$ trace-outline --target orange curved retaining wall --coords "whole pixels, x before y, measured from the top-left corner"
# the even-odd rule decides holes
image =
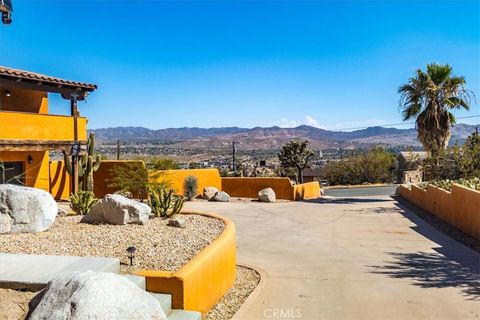
[[[184,194],[184,183],[185,179],[189,176],[195,176],[198,180],[198,184],[197,195],[201,195],[203,193],[203,189],[208,186],[213,186],[220,190],[222,189],[222,181],[218,169],[185,169],[183,170],[165,170],[157,171],[160,175],[157,179],[158,183],[162,181],[169,183],[170,187],[174,189],[177,194],[182,195]]]
[[[225,223],[225,228],[220,236],[216,239],[179,270],[175,272],[170,272],[150,270],[141,270],[136,273],[146,278],[146,287],[147,291],[162,293],[167,293],[172,295],[172,307],[174,308],[198,311],[205,313],[209,311],[224,295],[233,285],[236,275],[236,237],[235,226],[229,219],[213,214],[201,214],[220,219]]]
[[[93,173],[94,183],[94,193],[96,197],[101,198],[107,194],[111,194],[119,190],[115,188],[109,187],[110,181],[109,181],[113,176],[111,170],[115,167],[120,166],[127,167],[133,164],[137,164],[141,165],[145,167],[144,161],[139,160],[102,160],[99,169]]]
[[[291,183],[289,178],[283,177],[272,177],[274,178],[260,177],[256,178],[252,177],[224,177],[222,180],[222,190],[226,192],[231,196],[236,197],[257,198],[259,191],[265,188],[271,188],[274,190],[277,199],[295,200],[294,188]]]
[[[315,182],[312,182],[300,184],[294,186],[295,200],[308,199],[313,199],[318,198],[321,196],[320,185],[318,181],[313,181]]]
[[[259,191],[265,188],[271,188],[274,190],[277,199],[282,199],[294,201],[297,200],[317,198],[320,197],[320,184],[317,182],[312,182],[296,185],[292,185],[289,178],[283,177],[260,177],[256,178],[252,177],[224,177],[222,180],[222,190],[226,192],[231,196],[236,197],[257,198]]]
[[[441,189],[429,184],[426,189],[422,189],[414,185],[410,188],[404,184],[399,187],[399,193],[403,198],[443,220],[462,231],[480,240],[480,192],[475,190],[469,189],[459,185],[453,185],[451,192]]]

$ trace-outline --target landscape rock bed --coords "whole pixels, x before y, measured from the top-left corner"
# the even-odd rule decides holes
[[[175,271],[179,269],[221,234],[225,226],[222,220],[195,214],[181,215],[185,220],[185,228],[177,228],[169,226],[167,221],[159,218],[150,219],[146,225],[109,225],[105,224],[95,225],[80,223],[81,216],[58,217],[52,227],[47,231],[39,233],[4,234],[0,236],[0,251],[4,253],[19,253],[57,255],[115,257],[120,259],[122,271],[127,272],[139,269],[145,269],[169,271]],[[133,268],[129,264],[126,249],[132,246],[137,247]]]
[[[208,313],[203,316],[203,320],[219,320],[230,319],[234,315],[257,286],[260,280],[260,275],[253,269],[246,267],[237,265],[236,269],[237,273],[236,279],[234,285],[225,295]]]

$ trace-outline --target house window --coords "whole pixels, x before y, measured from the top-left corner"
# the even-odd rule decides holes
[[[0,162],[0,184],[4,184],[6,183],[20,185],[24,185],[24,162]]]

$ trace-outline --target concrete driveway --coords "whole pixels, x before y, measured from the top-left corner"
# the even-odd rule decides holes
[[[187,204],[187,209],[216,212],[232,219],[236,223],[238,240],[238,263],[247,263],[263,269],[267,275],[265,285],[243,315],[242,319],[480,319],[480,255],[467,248],[432,228],[388,196],[366,198],[332,199],[307,202],[283,202],[272,204],[254,202],[220,203],[192,202]]]

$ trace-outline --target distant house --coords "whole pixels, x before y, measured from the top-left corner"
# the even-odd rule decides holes
[[[428,153],[423,151],[401,151],[395,161],[395,169],[397,176],[397,180],[403,183],[415,183],[423,181],[423,173],[421,169],[421,166],[424,160],[428,157]]]
[[[306,169],[303,172],[303,178],[305,183],[309,182],[320,181],[321,179],[321,177],[320,170]]]

